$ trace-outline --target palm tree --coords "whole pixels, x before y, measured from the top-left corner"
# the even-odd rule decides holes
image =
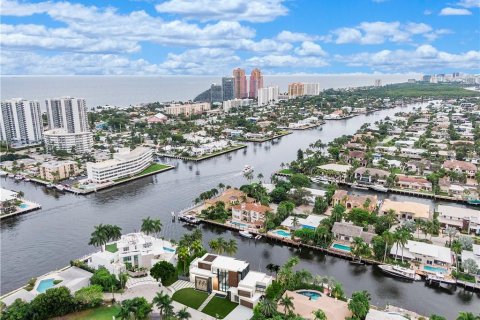
[[[284,314],[286,315],[292,313],[292,312],[294,309],[293,298],[288,296],[286,293],[280,300],[279,303],[281,305],[284,307]]]
[[[104,225],[108,239],[108,241],[115,241],[121,238],[122,232],[121,234],[122,229],[119,227],[115,225]]]
[[[395,231],[394,235],[397,245],[397,250],[395,259],[396,261],[398,251],[398,247],[401,246],[402,250],[402,262],[404,262],[404,254],[403,256],[404,248],[405,246],[412,237],[412,236],[408,230],[404,229],[399,229]]]
[[[277,305],[276,305],[275,301],[271,300],[272,299],[265,298],[260,304],[259,308],[261,313],[266,317],[268,318],[272,317],[275,313],[277,309]]]
[[[99,225],[95,226],[94,225],[94,230],[91,234],[90,240],[88,244],[93,246],[100,247],[102,251],[104,246],[109,240],[108,234],[107,231],[107,226],[102,224]]]
[[[446,233],[449,238],[449,245],[453,244],[452,243],[452,239],[457,233],[457,229],[453,227],[447,227],[445,230],[445,235]]]
[[[396,213],[394,209],[390,209],[386,212],[385,217],[385,218],[388,224],[388,229],[390,229],[393,224],[396,220]]]
[[[370,250],[368,244],[364,242],[364,240],[360,237],[355,237],[353,242],[353,246],[351,250],[355,257],[358,257],[360,262],[361,262],[361,256],[369,253]]]
[[[261,173],[260,172],[257,176],[257,178],[258,178],[261,183],[262,181],[262,180],[264,177],[265,176]]]
[[[183,261],[183,268],[184,274],[186,274],[186,270],[187,262],[189,258],[190,257],[188,248],[184,247],[180,247],[177,251],[178,258],[182,261]]]
[[[229,255],[231,256],[235,254],[236,253],[238,248],[236,240],[232,239],[229,240],[229,241],[225,243],[225,252]]]
[[[463,249],[462,245],[459,240],[454,240],[451,245],[451,249],[455,254],[456,266],[457,272],[458,270],[458,255],[461,254],[461,253]]]
[[[119,319],[124,319],[126,320],[131,319],[133,313],[132,306],[129,304],[123,304],[122,302],[119,312],[116,316]]]
[[[148,217],[142,220],[142,222],[141,231],[146,234],[148,235],[153,234],[158,235],[162,228],[162,224],[160,220],[158,219],[152,219]]]
[[[322,310],[318,309],[320,310],[317,310],[313,312],[312,312],[314,316],[314,320],[327,320],[327,318],[325,314]]]
[[[299,224],[299,220],[297,216],[294,216],[292,220],[292,225],[295,230]]]
[[[187,320],[191,318],[191,315],[188,311],[187,307],[184,307],[184,308],[178,311],[176,315],[179,320]]]
[[[273,266],[275,266],[271,263],[270,263],[266,265],[266,269],[270,272],[270,276],[271,275],[273,271]]]
[[[383,261],[385,262],[388,248],[395,242],[394,234],[387,230],[382,233],[382,237],[385,243],[385,248]]]
[[[274,264],[272,268],[272,271],[275,272],[275,276],[277,276],[280,269],[280,266],[275,264]]]
[[[195,255],[197,255],[203,251],[204,249],[202,244],[200,240],[197,240],[193,241],[190,247],[191,252]]]
[[[161,316],[164,312],[168,307],[168,306],[172,305],[172,300],[170,296],[160,291],[161,292],[158,292],[154,298],[153,297],[152,303],[156,305],[160,312],[160,314]]]
[[[227,243],[222,237],[218,237],[217,239],[212,239],[209,243],[210,248],[211,248],[214,253],[221,254],[226,251]]]
[[[460,312],[457,318],[457,320],[479,320],[480,318],[480,316],[475,316],[473,313],[469,312]]]

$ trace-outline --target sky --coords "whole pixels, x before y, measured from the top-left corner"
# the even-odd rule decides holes
[[[1,25],[0,34],[0,68],[3,75],[228,75],[235,66],[251,70],[257,66],[266,74],[422,73],[426,74],[455,72],[480,73],[480,0],[222,0],[132,0],[102,1],[86,0],[44,1],[0,0]]]

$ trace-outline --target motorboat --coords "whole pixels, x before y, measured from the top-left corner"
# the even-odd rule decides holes
[[[200,220],[193,216],[189,215],[180,215],[178,216],[179,220],[191,225],[196,225],[200,223]]]
[[[51,183],[49,183],[45,186],[50,189],[55,187],[55,185]]]
[[[21,175],[15,175],[14,179],[15,177],[15,180],[22,180],[25,178]]]
[[[13,174],[8,174],[9,179],[10,178],[14,178],[16,176]]]
[[[32,180],[30,178],[26,177],[24,179],[25,182],[29,182]]]
[[[6,171],[0,170],[0,176],[7,176],[8,173]]]
[[[389,189],[383,186],[384,185],[379,185],[373,184],[375,185],[370,186],[370,190],[371,189],[375,191],[382,192],[388,192]]]
[[[242,237],[249,238],[253,238],[253,235],[251,234],[247,231],[239,231],[239,233]]]
[[[446,278],[444,274],[438,273],[434,273],[436,274],[431,274],[427,275],[426,280],[430,282],[437,282],[441,284],[451,285],[455,285],[456,284],[456,280],[452,278]]]
[[[362,190],[368,190],[368,187],[360,184],[355,183],[351,185],[352,188]]]
[[[480,205],[480,199],[471,199],[467,200],[467,203],[473,205]]]
[[[381,265],[377,266],[385,273],[405,280],[413,281],[420,280],[420,276],[416,274],[415,270],[398,266],[385,264],[386,265]]]
[[[243,170],[242,171],[243,174],[251,173],[253,171],[253,167],[249,165],[245,165]]]
[[[56,186],[55,184],[55,188],[60,191],[62,191],[66,188],[61,184],[57,184]]]

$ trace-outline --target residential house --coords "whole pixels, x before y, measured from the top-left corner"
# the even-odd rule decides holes
[[[376,183],[374,182],[384,183],[390,174],[388,171],[374,168],[359,167],[354,171],[355,179],[356,180],[365,183]]]
[[[443,168],[449,171],[454,171],[458,173],[462,173],[467,175],[467,177],[469,177],[473,178],[478,170],[476,165],[472,163],[464,161],[454,160],[446,160],[443,164]]]
[[[437,210],[436,210],[439,214],[438,219],[440,223],[443,227],[454,227],[460,230],[465,230],[469,233],[473,233],[480,234],[480,211],[473,209],[461,207],[446,205],[438,205]]]
[[[480,245],[474,244],[473,245],[473,249],[472,251],[464,250],[462,251],[461,256],[462,263],[468,259],[470,259],[474,260],[479,268],[476,275],[477,281],[478,282],[480,282]]]
[[[219,202],[223,202],[225,205],[225,209],[229,210],[233,206],[245,202],[249,203],[254,202],[254,199],[249,197],[243,192],[239,189],[229,188],[224,191],[219,197],[208,199],[204,201],[205,209],[211,206],[215,206]]]
[[[432,190],[432,183],[426,179],[421,177],[417,177],[401,175],[397,175],[395,179],[395,186],[398,188],[405,189],[409,189],[419,191],[427,191],[431,192]]]
[[[404,259],[417,262],[422,264],[429,265],[436,265],[450,267],[453,262],[453,257],[450,248],[442,246],[435,245],[423,242],[408,240],[407,244],[402,248],[397,242],[393,245],[389,253],[394,257],[400,258],[403,254]]]
[[[367,243],[370,245],[373,238],[376,234],[373,232],[369,232],[363,231],[363,228],[355,225],[349,222],[335,222],[332,228],[333,237],[338,240],[349,242],[353,242],[356,237],[360,237]]]
[[[352,151],[348,151],[344,156],[345,160],[350,164],[355,164],[353,163],[358,162],[361,166],[365,166],[368,164],[368,160],[367,159],[366,154],[364,151],[356,150],[350,150]]]
[[[354,208],[358,208],[365,209],[371,212],[375,211],[377,207],[378,199],[376,195],[351,195],[345,190],[339,190],[341,189],[335,191],[334,195],[332,197],[332,206],[339,204],[343,205],[348,212]],[[368,205],[365,207],[366,203]]]
[[[431,211],[429,206],[425,204],[415,202],[401,201],[394,201],[389,199],[385,199],[380,207],[379,211],[379,215],[386,215],[391,209],[396,213],[397,219],[402,220],[422,219],[426,220],[430,218]]]
[[[68,160],[63,161],[57,161],[45,162],[40,165],[39,170],[40,177],[45,180],[52,181],[57,181],[66,179],[72,176],[77,176],[80,172],[77,162]]]
[[[325,175],[336,179],[345,180],[346,177],[348,172],[352,167],[351,165],[345,165],[333,163],[329,164],[327,164],[316,167]]]
[[[283,226],[293,230],[301,228],[314,230],[320,225],[321,221],[327,218],[327,217],[323,215],[319,215],[311,214],[304,218],[300,218],[298,216],[296,220],[296,224],[293,222],[295,222],[295,218],[294,216],[290,216],[285,219],[281,224]]]
[[[413,172],[417,174],[421,174],[421,175],[430,173],[432,169],[432,165],[430,161],[425,159],[421,159],[423,160],[412,160],[407,162],[404,167],[404,170],[408,172]]]
[[[265,216],[267,212],[271,211],[271,208],[258,203],[243,203],[232,206],[232,222],[246,223],[255,225],[258,228],[262,227],[265,221]]]
[[[194,259],[191,263],[189,268],[190,282],[194,283],[196,290],[212,293],[216,293],[227,296],[230,300],[247,307],[252,308],[259,302],[263,295],[265,290],[273,281],[272,277],[260,272],[250,271],[250,266],[247,262],[230,257],[207,253],[201,257]]]

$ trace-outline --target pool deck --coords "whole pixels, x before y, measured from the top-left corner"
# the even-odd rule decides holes
[[[9,214],[4,215],[0,215],[0,220],[7,218],[10,218],[19,215],[34,211],[41,209],[41,205],[37,203],[27,200],[23,199],[19,199],[23,202],[22,203],[29,205],[28,206],[27,208],[23,208],[17,207],[17,211],[14,212]]]

